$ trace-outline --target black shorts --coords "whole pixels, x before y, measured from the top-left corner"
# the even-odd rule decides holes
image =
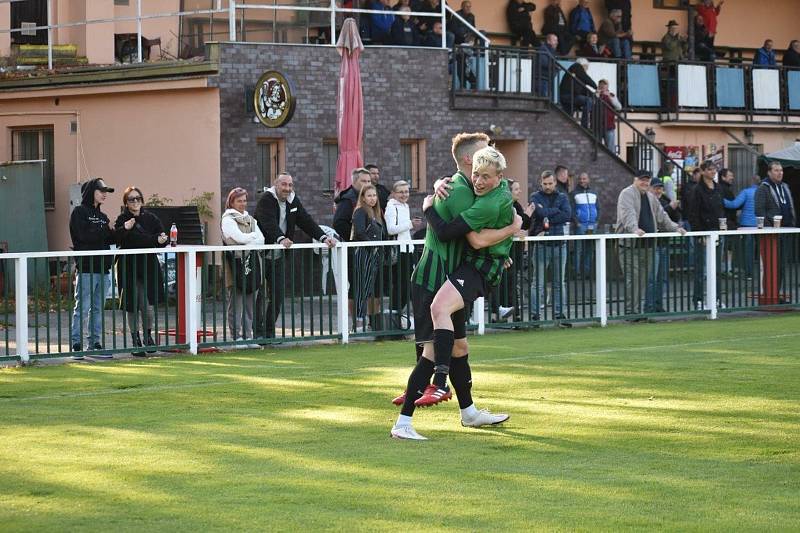
[[[434,329],[431,314],[431,307],[435,294],[415,283],[411,283],[411,293],[414,316],[414,325],[415,339],[416,343],[432,342]],[[465,310],[461,309],[451,315],[454,328],[454,339],[462,339],[466,338],[466,317]]]
[[[491,289],[485,277],[470,263],[462,263],[455,271],[448,275],[448,279],[451,283],[461,295],[464,302],[464,308],[469,307],[478,297],[485,297],[489,295]]]

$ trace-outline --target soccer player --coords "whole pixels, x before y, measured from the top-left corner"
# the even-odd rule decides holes
[[[415,407],[414,403],[422,394],[434,373],[433,352],[433,325],[430,310],[436,291],[442,286],[448,274],[454,271],[463,259],[464,239],[456,239],[446,242],[441,241],[433,231],[428,230],[422,255],[412,275],[412,297],[415,321],[415,341],[423,346],[423,352],[409,378],[407,390],[412,392],[397,398],[403,406],[397,422],[390,433],[393,438],[426,440],[412,428],[411,421]],[[488,146],[489,137],[480,133],[469,134],[463,133],[453,137],[452,153],[458,169],[451,179],[450,185],[451,189],[447,198],[433,200],[433,208],[448,222],[470,208],[476,199],[470,177],[472,173],[472,157],[475,152]],[[464,309],[459,309],[452,318],[454,343],[453,354],[459,360],[451,365],[450,375],[458,396],[460,405],[470,398],[471,377],[466,357],[468,353]],[[471,232],[465,236],[472,248],[479,249],[496,244],[511,236],[519,227],[522,220],[515,219],[513,223],[499,230],[487,229],[479,233]],[[485,412],[478,411],[470,402],[462,406],[462,423],[476,426],[485,424]]]

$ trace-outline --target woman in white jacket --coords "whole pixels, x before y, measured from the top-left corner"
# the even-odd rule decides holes
[[[261,281],[260,257],[255,251],[238,251],[234,252],[225,252],[226,262],[224,266],[227,295],[227,306],[228,324],[232,338],[241,343],[252,338],[253,307]],[[266,241],[256,221],[246,210],[247,204],[247,191],[238,187],[231,190],[226,200],[226,209],[221,218],[221,229],[223,245],[262,245]],[[260,345],[248,343],[247,347],[257,349]]]
[[[394,183],[392,190],[393,196],[389,200],[384,214],[386,222],[387,231],[391,238],[401,242],[409,242],[396,247],[397,253],[392,265],[392,274],[391,309],[399,314],[409,301],[409,282],[414,263],[414,246],[410,242],[412,238],[411,233],[422,226],[421,218],[411,218],[408,203],[410,188],[408,182],[402,180]]]

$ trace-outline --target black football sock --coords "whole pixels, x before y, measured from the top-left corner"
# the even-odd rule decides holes
[[[434,376],[433,383],[439,387],[444,388],[446,384],[454,343],[454,331],[445,329],[435,329],[433,334],[434,350]]]
[[[400,413],[406,416],[412,416],[414,412],[415,408],[414,402],[422,396],[423,392],[430,382],[430,379],[434,371],[434,363],[424,357],[420,358],[409,377],[406,392],[406,397]]]
[[[450,380],[457,397],[460,409],[464,409],[473,404],[473,400],[471,394],[472,381],[471,370],[468,360],[468,354],[463,357],[459,357],[453,358],[450,367]]]
[[[424,347],[424,343],[415,343],[416,359],[417,363],[419,361],[423,354]]]

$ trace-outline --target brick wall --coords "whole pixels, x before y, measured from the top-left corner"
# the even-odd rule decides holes
[[[405,138],[426,138],[428,184],[438,176],[453,173],[454,164],[450,155],[450,140],[459,131],[486,131],[490,124],[502,125],[503,140],[528,139],[529,191],[537,190],[539,172],[563,163],[576,173],[588,170],[601,197],[601,222],[610,223],[615,216],[614,206],[618,192],[631,181],[629,171],[610,156],[602,152],[597,161],[592,161],[590,141],[571,120],[556,112],[536,113],[491,109],[493,100],[486,98],[487,111],[458,111],[450,108],[446,51],[433,49],[367,48],[360,60],[364,100],[364,162],[379,164],[383,183],[388,186],[398,176],[400,169],[399,140]],[[257,138],[262,137],[281,137],[285,143],[286,169],[294,176],[298,195],[319,224],[331,224],[332,200],[323,179],[323,138],[336,138],[336,95],[340,58],[334,49],[314,46],[290,45],[222,44],[219,51],[220,73],[215,82],[220,88],[221,138],[221,182],[222,198],[233,186],[242,186],[252,191],[257,187]],[[245,91],[251,90],[262,72],[273,69],[282,72],[294,85],[298,101],[292,121],[282,128],[270,129],[253,122],[253,113],[245,110]],[[411,197],[411,208],[419,210],[422,193]]]

